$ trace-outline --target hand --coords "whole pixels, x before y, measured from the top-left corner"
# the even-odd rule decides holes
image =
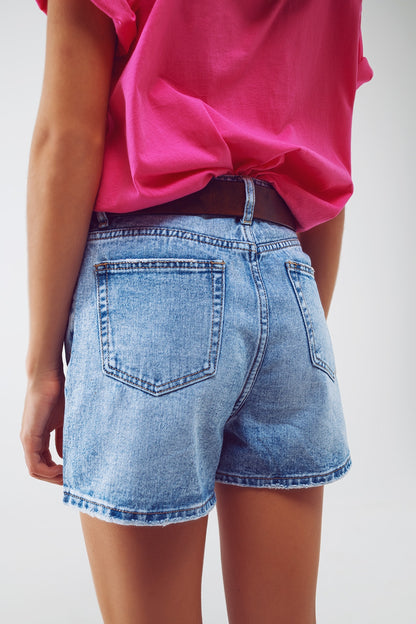
[[[26,464],[32,477],[63,486],[62,465],[54,463],[49,449],[51,432],[55,430],[55,444],[58,455],[62,458],[62,440],[64,416],[64,375],[62,371],[51,371],[28,380],[20,436],[24,451]]]

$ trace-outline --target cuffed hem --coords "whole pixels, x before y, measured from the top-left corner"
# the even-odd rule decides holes
[[[170,524],[192,520],[207,515],[216,503],[215,493],[203,503],[192,507],[182,509],[163,511],[135,511],[117,508],[113,507],[107,503],[94,501],[82,494],[66,489],[63,493],[63,503],[71,507],[75,507],[81,512],[105,521],[120,524],[134,526],[152,526],[161,525],[165,526]]]
[[[283,476],[269,477],[246,476],[224,473],[217,470],[215,481],[242,486],[269,488],[288,489],[315,487],[322,485],[328,484],[341,478],[348,472],[352,464],[350,455],[342,465],[329,472],[312,475]]]

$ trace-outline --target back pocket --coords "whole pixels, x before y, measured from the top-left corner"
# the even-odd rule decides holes
[[[288,275],[298,302],[302,316],[307,336],[311,361],[313,365],[327,373],[330,378],[334,381],[336,377],[336,373],[335,362],[332,343],[325,316],[314,275],[314,270],[312,266],[300,262],[288,261],[285,264]]]
[[[215,375],[217,366],[222,331],[225,263],[221,261],[211,260],[165,258],[167,259],[128,259],[94,264],[96,278],[102,364],[104,372],[111,377],[155,396],[161,395],[203,380]]]

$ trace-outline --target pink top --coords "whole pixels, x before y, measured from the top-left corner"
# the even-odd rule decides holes
[[[145,208],[175,199],[201,189],[214,176],[230,173],[255,177],[271,182],[289,205],[298,222],[298,233],[337,216],[352,193],[350,151],[353,106],[357,87],[372,78],[372,70],[363,54],[361,32],[361,0],[251,0],[198,2],[193,0],[92,0],[95,5],[113,19],[118,38],[108,112],[106,145],[101,183],[95,205],[97,211],[126,212]],[[36,0],[45,12],[47,0]]]

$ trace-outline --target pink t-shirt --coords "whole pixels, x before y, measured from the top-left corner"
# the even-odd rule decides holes
[[[350,150],[353,106],[357,87],[372,78],[372,70],[363,54],[361,32],[361,0],[244,0],[199,2],[195,0],[90,0],[113,20],[118,39],[108,111],[106,143],[102,176],[95,207],[97,211],[128,212],[170,201],[201,189],[214,176],[230,173],[255,177],[271,182],[290,207],[298,222],[297,232],[303,231],[337,216],[352,193]],[[45,12],[47,0],[36,0]]]

